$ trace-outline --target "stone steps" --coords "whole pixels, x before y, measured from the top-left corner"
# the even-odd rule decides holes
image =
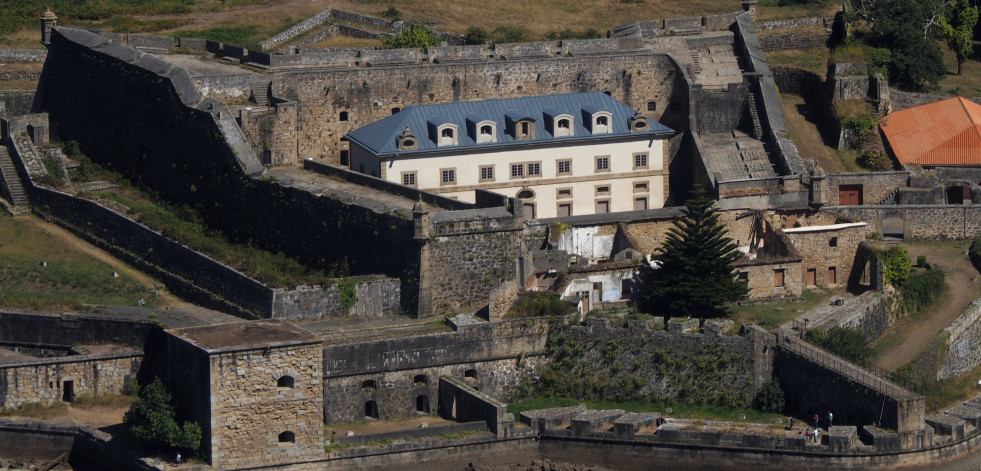
[[[700,53],[696,50],[691,50],[690,53],[692,59],[693,65],[692,72],[693,76],[697,76],[701,74]]]
[[[749,92],[747,95],[747,103],[753,126],[753,137],[758,140],[762,139],[763,133],[756,101],[754,92]]]
[[[257,105],[264,106],[270,106],[269,93],[272,78],[262,78],[253,78],[249,80],[252,91],[252,98]]]
[[[0,147],[0,175],[5,184],[13,206],[16,208],[26,209],[29,203],[26,193],[17,174],[16,169],[11,159],[6,147]]]

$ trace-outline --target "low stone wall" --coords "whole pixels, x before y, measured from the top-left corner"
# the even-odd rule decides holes
[[[78,428],[76,424],[72,422],[43,421],[25,418],[13,418],[1,417],[0,422],[0,457],[7,458],[30,459],[53,459],[72,450]]]
[[[518,295],[519,283],[514,279],[503,284],[497,289],[491,292],[488,308],[488,316],[490,321],[497,321],[502,319],[512,307]]]
[[[30,113],[32,108],[36,93],[34,90],[0,90],[0,116],[16,116]]]
[[[827,330],[834,327],[851,328],[859,329],[869,334],[872,340],[876,339],[882,335],[888,327],[892,325],[896,318],[893,316],[891,307],[892,301],[889,296],[884,293],[875,291],[868,291],[857,297],[846,300],[842,306],[836,308],[834,313],[829,316],[829,322],[816,325],[812,327]]]
[[[852,220],[868,221],[874,228],[876,233],[882,234],[883,221],[902,225],[904,240],[923,240],[950,239],[957,240],[970,239],[981,233],[981,206],[941,205],[889,205],[887,206],[829,206],[824,209]]]
[[[766,51],[802,49],[825,46],[827,39],[827,34],[821,31],[805,31],[803,32],[793,32],[762,35],[759,37],[761,48]]]
[[[55,314],[21,313],[8,311],[0,311],[0,342],[10,342],[31,345],[68,346],[75,345],[116,343],[141,348],[153,331],[160,328],[156,325],[148,322],[127,320],[92,314],[75,314],[71,313]]]
[[[929,94],[906,92],[895,89],[890,89],[891,112],[898,111],[947,99],[952,98],[954,95],[945,95]],[[981,96],[967,97],[975,103],[981,103]]]
[[[9,63],[42,63],[46,59],[47,51],[43,49],[0,49],[0,62]]]
[[[793,29],[798,29],[817,26],[825,26],[829,25],[834,21],[834,17],[807,17],[805,18],[798,18],[783,20],[760,21],[755,23],[756,31],[761,32],[774,30]]]
[[[86,355],[39,359],[35,361],[21,363],[0,365],[0,408],[19,408],[27,404],[41,404],[48,405],[63,399],[70,389],[74,396],[90,395],[95,396],[121,394],[124,390],[127,382],[135,379],[143,357],[142,352],[133,352],[120,355]],[[64,384],[69,381],[71,386]]]
[[[945,353],[941,359],[940,369],[937,374],[937,379],[944,379],[954,377],[967,372],[981,365],[981,349],[976,348],[981,342],[981,300],[975,300],[953,323],[941,332],[940,336]]]

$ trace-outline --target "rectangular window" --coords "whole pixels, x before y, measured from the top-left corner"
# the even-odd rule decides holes
[[[563,203],[558,205],[558,209],[557,214],[558,217],[566,217],[571,216],[571,207],[572,207],[571,203]]]
[[[610,157],[608,156],[595,157],[595,166],[596,172],[610,172]]]
[[[455,168],[453,169],[441,169],[440,171],[441,181],[440,179],[441,185],[452,185],[456,184],[455,172]]]
[[[609,195],[610,193],[610,187],[606,185],[602,185],[604,186],[596,186],[595,189],[595,194],[598,195]]]
[[[511,164],[511,178],[520,178],[524,176],[524,164]]]
[[[648,169],[648,153],[638,153],[634,155],[634,170],[641,169]]]
[[[404,186],[415,187],[417,183],[416,182],[416,172],[402,172],[402,183]]]
[[[565,199],[572,198],[572,189],[570,188],[564,188],[560,189],[557,189],[556,195],[556,199]]]
[[[602,214],[609,213],[609,200],[600,200],[596,202],[596,214]]]
[[[774,272],[774,287],[784,287],[785,285],[784,283],[785,269],[775,269]]]
[[[649,188],[647,182],[636,182],[638,183],[634,183],[633,187],[634,193],[647,193]]]
[[[540,161],[535,163],[531,163],[527,164],[527,174],[529,177],[534,176],[541,176],[541,165]]]
[[[647,205],[647,201],[648,201],[647,197],[642,197],[638,198],[635,198],[634,206],[634,210],[644,210],[648,209]]]
[[[557,163],[557,175],[571,175],[571,160],[558,160]]]
[[[480,166],[480,182],[494,181],[494,166],[490,165],[488,166]]]
[[[737,276],[737,280],[744,283],[748,283],[748,272],[739,272]]]
[[[829,247],[833,247],[831,248],[837,247],[838,243],[838,237],[831,237],[829,241]]]
[[[656,111],[657,107],[657,105],[656,101],[649,101],[647,104],[647,111]]]

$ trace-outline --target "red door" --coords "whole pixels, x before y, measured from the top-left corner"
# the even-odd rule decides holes
[[[839,185],[839,205],[863,205],[863,190],[862,185]]]

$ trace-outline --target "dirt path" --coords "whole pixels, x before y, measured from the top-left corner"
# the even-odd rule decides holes
[[[816,123],[816,113],[809,110],[805,104],[804,99],[798,95],[781,95],[781,104],[788,128],[800,153],[801,157],[815,159],[826,172],[842,172],[843,168],[834,150],[825,145]]]
[[[47,222],[32,215],[20,217],[21,220],[58,239],[61,243],[111,266],[115,271],[126,274],[145,286],[154,288],[161,301],[159,309],[169,309],[186,312],[206,323],[217,323],[241,320],[232,316],[205,308],[183,301],[165,289],[161,282],[119,260],[106,252],[75,236],[68,231],[58,226]]]
[[[877,365],[891,372],[909,363],[933,341],[941,331],[952,323],[974,299],[981,297],[981,280],[978,280],[978,273],[963,252],[970,243],[966,241],[954,243],[937,243],[905,244],[911,260],[915,261],[917,256],[925,254],[928,262],[942,268],[945,273],[946,290],[936,305],[918,319],[902,323],[889,329],[880,341],[884,343],[877,359]]]

